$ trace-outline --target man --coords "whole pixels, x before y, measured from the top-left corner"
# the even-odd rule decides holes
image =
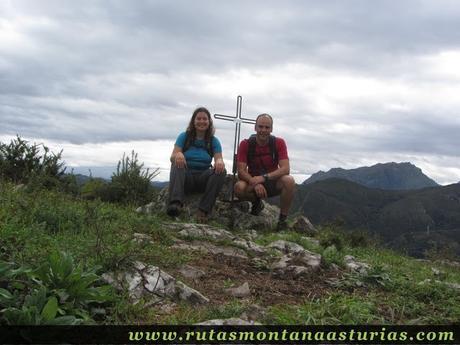
[[[271,116],[267,114],[262,114],[257,117],[255,127],[256,135],[251,136],[251,138],[243,140],[240,144],[237,157],[239,181],[235,185],[235,195],[241,200],[248,200],[252,202],[252,206],[251,213],[258,216],[263,209],[264,205],[261,199],[277,195],[280,195],[280,213],[277,228],[278,231],[286,227],[286,219],[293,199],[295,188],[295,182],[292,176],[289,175],[290,171],[289,159],[285,142],[282,138],[276,138],[271,135],[273,127],[273,120]]]

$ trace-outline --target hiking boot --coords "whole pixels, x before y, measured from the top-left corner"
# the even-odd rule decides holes
[[[286,220],[279,220],[277,224],[276,231],[279,232],[287,229],[288,228],[288,224],[287,224]]]
[[[264,209],[264,205],[263,201],[259,198],[257,198],[256,201],[252,202],[251,214],[256,216],[260,215],[261,211]]]
[[[167,210],[166,212],[168,216],[173,217],[178,217],[182,208],[182,207],[180,203],[176,201],[177,202],[172,202],[168,205]]]
[[[207,222],[208,220],[207,213],[203,211],[200,209],[197,210],[196,218],[196,222],[202,224],[208,223]]]

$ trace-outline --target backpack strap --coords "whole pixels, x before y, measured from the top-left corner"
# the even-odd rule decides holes
[[[186,137],[183,148],[182,147],[182,152],[186,152],[191,146],[194,146],[192,142],[191,136],[186,132]],[[212,136],[209,141],[206,142],[206,147],[205,147],[208,154],[210,155],[211,159],[213,158],[214,154],[212,143],[214,137]]]
[[[214,136],[211,136],[210,140],[206,142],[206,147],[207,151],[211,158],[212,160],[214,155],[213,145],[212,147],[212,142],[214,138]]]
[[[248,140],[248,148],[247,161],[249,165],[249,162],[254,162],[256,143],[256,135],[254,134],[250,136]]]
[[[256,153],[255,155],[256,145],[256,134],[252,134],[248,139],[248,150],[247,159],[248,167],[250,164],[254,164]],[[273,163],[277,164],[279,160],[278,152],[276,148],[276,137],[270,134],[269,139],[269,143],[270,155],[272,159]],[[263,165],[262,161],[261,162]]]
[[[272,135],[270,135],[269,140],[270,149],[270,153],[272,158],[273,163],[278,163],[279,160],[278,153],[276,146],[276,137]]]
[[[183,148],[182,147],[182,152],[186,152],[190,147],[192,143],[190,142],[192,141],[191,137],[187,131],[186,133],[186,137]]]

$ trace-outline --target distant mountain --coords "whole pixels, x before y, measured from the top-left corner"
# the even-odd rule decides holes
[[[435,239],[438,244],[454,246],[456,253],[460,256],[460,184],[427,188],[420,190],[393,190],[373,189],[342,179],[332,178],[312,183],[298,186],[293,205],[293,212],[299,212],[305,215],[315,224],[338,223],[346,229],[359,229],[378,234],[385,242],[390,243],[397,247],[403,242],[410,243],[414,254],[420,255],[424,247],[422,242]]]
[[[169,185],[169,181],[153,181],[152,183],[153,187],[157,188],[158,189],[162,189],[168,186]]]
[[[86,176],[90,175],[94,177],[98,177],[102,178],[106,180],[110,180],[112,175],[116,171],[117,167],[115,166],[80,166],[78,167],[68,167],[67,169],[67,173],[73,173],[73,174]]]
[[[90,180],[90,177],[82,174],[74,174],[76,181],[76,182],[78,186],[82,186],[84,184],[89,180]]]
[[[110,179],[103,178],[99,177],[91,177],[87,175],[81,174],[74,174],[78,186],[81,186],[93,178],[94,179],[96,179],[101,180],[106,182],[110,182]],[[152,181],[152,186],[156,188],[157,189],[162,189],[167,186],[168,186],[169,182],[167,181]]]
[[[82,186],[83,185],[87,182],[93,178],[94,179],[96,179],[108,182],[110,180],[98,177],[91,177],[86,175],[80,174],[73,174],[74,177],[75,175],[76,182],[78,186]],[[71,175],[69,174],[68,174],[66,175]]]
[[[381,163],[368,167],[362,167],[354,169],[350,169],[334,168],[326,172],[320,171],[314,174],[303,183],[304,185],[331,178],[339,178],[348,180],[370,188],[376,188],[390,190],[407,190],[438,186],[438,184],[424,174],[421,169],[408,162],[402,163]]]

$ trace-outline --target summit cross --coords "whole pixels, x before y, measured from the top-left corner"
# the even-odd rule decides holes
[[[242,105],[242,96],[237,96],[237,100],[236,115],[234,116],[218,114],[214,114],[214,118],[222,120],[230,121],[235,123],[235,131],[233,151],[233,164],[232,170],[234,178],[237,171],[237,151],[240,139],[240,135],[241,123],[255,124],[257,120],[246,118],[241,115]],[[233,192],[232,195],[233,198]]]
[[[236,183],[237,161],[237,155],[238,147],[240,139],[240,135],[241,123],[255,124],[257,120],[246,118],[241,115],[242,105],[242,96],[238,95],[237,100],[236,115],[234,116],[218,114],[214,114],[214,117],[217,119],[234,122],[235,124],[235,131],[233,151],[233,165],[232,170],[233,174],[231,186],[231,194],[230,198],[231,206],[230,229],[234,228],[235,219],[234,204],[235,203],[234,196],[234,184]]]

